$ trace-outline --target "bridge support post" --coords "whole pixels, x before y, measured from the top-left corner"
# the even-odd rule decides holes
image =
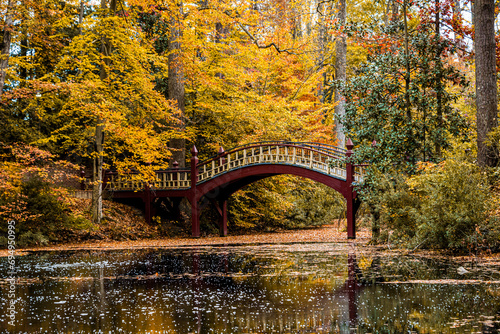
[[[224,199],[219,202],[219,206],[221,211],[220,214],[219,224],[220,230],[220,236],[222,237],[226,237],[227,235],[227,200]]]
[[[148,182],[145,182],[144,187],[144,191],[143,200],[145,204],[145,217],[147,224],[151,224],[152,217],[151,198],[151,192],[150,187]]]
[[[192,230],[192,237],[199,238],[200,236],[200,231],[199,212],[200,212],[197,199],[193,199],[192,201],[191,199],[191,210]]]
[[[227,235],[227,200],[228,199],[224,198],[220,200],[219,199],[218,207],[219,205],[218,211],[219,209],[220,216],[219,220],[220,236],[222,237],[226,237]],[[222,146],[221,146],[218,152],[220,156],[219,161],[219,166],[224,166],[226,163],[225,152]]]
[[[197,156],[198,152],[195,146],[191,150],[192,157],[191,158],[191,183],[190,196],[189,200],[191,204],[191,210],[192,232],[192,237],[196,237],[196,238],[200,237],[200,226],[199,217],[200,211],[198,205],[198,200],[199,200],[197,191],[198,171],[198,158]]]
[[[347,227],[348,239],[354,239],[356,238],[355,227],[355,220],[354,205],[354,201],[352,198],[348,198],[347,201],[347,215],[346,213],[347,219]]]
[[[346,206],[347,229],[348,239],[356,239],[355,226],[355,215],[356,211],[353,185],[354,177],[354,166],[349,158],[352,156],[353,152],[352,150],[354,146],[350,138],[347,141],[346,146],[347,150],[346,155],[347,159],[346,168],[346,180],[348,188],[346,192],[347,208]]]

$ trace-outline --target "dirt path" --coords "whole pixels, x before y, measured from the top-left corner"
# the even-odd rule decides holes
[[[99,241],[79,243],[74,243],[42,247],[17,249],[15,255],[22,255],[32,251],[82,250],[110,250],[140,248],[158,248],[179,247],[203,245],[236,244],[258,244],[281,243],[304,242],[347,242],[347,232],[340,232],[337,227],[329,226],[325,226],[320,228],[314,229],[287,231],[276,233],[268,233],[248,235],[241,235],[222,237],[182,238],[154,239],[147,239],[132,241]],[[370,234],[368,230],[362,230],[357,232],[357,239],[354,240],[358,244],[366,244],[370,238]],[[0,257],[7,256],[8,250],[0,250]]]

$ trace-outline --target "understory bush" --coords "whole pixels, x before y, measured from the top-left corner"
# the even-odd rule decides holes
[[[460,249],[497,248],[500,243],[499,222],[491,210],[494,205],[485,172],[478,168],[474,163],[455,157],[451,157],[440,163],[420,163],[416,174],[408,177],[396,172],[384,174],[376,170],[371,171],[362,194],[374,214],[374,232],[381,228],[381,233],[374,233],[374,241],[394,243],[413,248]]]
[[[290,194],[293,199],[293,206],[287,211],[286,218],[287,224],[289,228],[301,228],[313,226],[319,226],[333,223],[334,221],[345,217],[346,204],[343,196],[338,192],[324,185],[307,180],[302,180],[304,184],[303,186],[293,189]]]
[[[70,170],[74,167],[63,162],[53,162],[53,157],[50,153],[34,147],[17,145],[9,146],[1,146],[2,154],[0,164],[0,217],[2,221],[0,225],[0,236],[5,237],[7,233],[7,223],[11,220],[15,221],[16,240],[17,246],[43,245],[51,241],[58,241],[63,235],[64,230],[84,228],[89,227],[89,222],[81,216],[75,216],[70,212],[69,207],[71,200],[66,189],[61,184],[71,178]],[[0,237],[0,246],[5,246],[5,239]]]

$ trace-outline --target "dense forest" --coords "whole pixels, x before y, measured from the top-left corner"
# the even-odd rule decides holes
[[[1,0],[2,34],[0,68],[0,200],[1,232],[6,232],[8,219],[15,219],[22,244],[64,241],[63,231],[95,230],[112,217],[103,208],[103,170],[112,169],[122,173],[135,170],[144,181],[152,177],[154,170],[169,168],[175,160],[183,168],[190,160],[189,148],[196,144],[200,160],[214,155],[221,149],[259,141],[277,140],[322,142],[344,147],[347,137],[355,143],[354,162],[369,164],[366,178],[357,191],[364,202],[359,218],[372,229],[373,243],[392,242],[407,247],[496,250],[500,245],[500,203],[498,157],[500,134],[497,122],[497,70],[500,60],[496,55],[498,5],[492,0],[368,0],[170,1]],[[299,228],[341,222],[345,213],[344,197],[327,187],[295,176],[279,176],[255,182],[229,198],[229,222],[231,231],[236,232]],[[165,236],[188,229],[187,216],[175,222],[167,210],[153,219],[157,231]],[[92,176],[92,201],[75,198],[72,191],[80,186],[82,169]],[[218,230],[208,208],[202,226],[204,234]]]

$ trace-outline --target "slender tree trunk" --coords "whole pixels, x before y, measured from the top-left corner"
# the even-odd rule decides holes
[[[178,12],[172,16],[170,27],[168,66],[168,89],[169,99],[176,101],[180,113],[179,118],[180,123],[179,127],[181,131],[185,126],[185,96],[184,75],[184,71],[181,58],[181,46],[180,39],[182,36],[182,30],[177,16],[183,15],[182,2],[178,6]],[[185,145],[185,139],[172,139],[169,146],[173,149],[171,163],[175,161],[179,162],[179,167],[185,167],[186,154]]]
[[[409,50],[409,37],[407,17],[407,7],[408,5],[407,0],[403,0],[403,12],[404,34],[404,41],[405,63],[405,74],[404,78],[405,84],[405,103],[407,126],[407,137],[410,141],[409,145],[411,146],[411,142],[414,142],[414,137],[412,120],[411,103],[410,93],[411,79],[410,53]],[[415,163],[416,152],[412,150],[406,150],[407,160],[413,164]]]
[[[498,152],[494,147],[490,146],[485,143],[489,132],[498,125],[497,114],[497,93],[496,68],[495,19],[495,0],[476,0],[474,4],[475,36],[475,60],[476,66],[475,73],[476,77],[477,141],[478,150],[477,157],[478,164],[481,166],[496,166],[498,162]]]
[[[6,78],[6,72],[9,62],[11,41],[13,24],[12,17],[12,0],[9,0],[8,2],[3,32],[3,38],[1,46],[0,55],[0,98],[2,97]]]
[[[84,13],[84,1],[82,0],[80,2],[79,20],[78,22],[80,23],[78,25],[79,29],[79,33],[81,36],[83,32],[82,28]]]
[[[92,205],[92,219],[94,224],[100,224],[102,219],[102,205],[103,183],[103,155],[104,133],[104,126],[103,124],[104,120],[98,117],[97,124],[95,130],[95,141],[94,145],[95,155],[93,161],[93,180]]]
[[[27,61],[28,49],[28,33],[25,27],[23,30],[23,37],[20,44],[20,52],[21,60],[22,58],[25,63]],[[27,81],[26,80],[28,76],[28,71],[26,67],[27,66],[21,66],[20,69],[20,77],[23,81]],[[26,82],[22,82],[23,87],[26,84],[24,83]]]
[[[398,20],[399,18],[399,1],[393,0],[391,0],[392,4],[391,5],[391,20],[394,21]]]
[[[390,0],[385,3],[384,10],[384,24],[387,26],[389,22],[390,8],[391,1]]]
[[[461,47],[457,49],[457,56],[462,57],[463,57],[465,53],[463,49],[461,48],[465,49],[465,46],[463,41],[464,37],[462,33],[458,31],[455,31],[454,34],[455,44],[459,45]],[[460,0],[454,0],[453,11],[453,19],[458,21],[460,18],[460,25],[462,22],[461,14],[463,8],[461,4]],[[464,6],[465,8],[465,3]]]
[[[411,113],[409,92],[410,88],[410,72],[409,49],[409,37],[408,33],[407,14],[407,5],[406,0],[404,0],[403,5],[404,32],[405,62],[406,71],[405,76],[405,89],[406,113],[408,121],[411,121],[412,117]]]
[[[316,5],[318,9],[319,15],[319,24],[318,30],[319,30],[317,43],[319,52],[318,53],[317,62],[318,70],[322,68],[325,58],[326,46],[327,42],[326,33],[325,17],[327,10],[324,8],[327,7],[318,0],[317,0]],[[324,87],[327,80],[327,73],[323,71],[323,79],[318,86],[318,95],[322,104],[325,100],[325,91]]]
[[[100,224],[102,217],[102,206],[103,184],[103,159],[104,151],[103,147],[104,143],[104,131],[105,127],[104,124],[105,120],[97,116],[95,132],[95,140],[94,144],[95,154],[93,162],[93,181],[92,204],[92,219],[94,224]],[[104,59],[103,64],[100,69],[100,80],[105,81],[108,77],[106,66],[110,66],[109,56],[111,52],[111,45],[107,37],[103,37],[101,41],[101,53]],[[116,11],[116,0],[111,0],[109,9],[113,16]],[[106,0],[101,0],[101,8],[105,11],[107,8]]]
[[[399,20],[399,3],[395,0],[388,0],[387,6],[386,9],[386,18],[385,22],[386,26],[393,24]],[[390,46],[391,51],[394,55],[396,52],[397,46],[398,45],[394,44]],[[396,37],[397,39],[397,36],[393,36]]]
[[[442,129],[443,125],[442,102],[443,87],[442,80],[442,61],[441,59],[442,49],[440,45],[440,0],[435,0],[435,36],[436,50],[435,63],[437,76],[435,81],[437,98],[436,105],[437,126],[436,124],[437,129]],[[443,139],[441,133],[439,133],[437,138],[435,138],[435,144],[436,158],[441,159],[441,140]]]
[[[339,81],[345,82],[346,78],[346,63],[347,49],[345,37],[338,37],[336,43],[336,49],[335,72],[335,79]],[[337,89],[334,96],[335,104],[335,121],[338,146],[345,147],[345,135],[343,126],[340,120],[345,116],[345,102],[344,98]],[[338,20],[341,25],[344,26],[346,22],[346,0],[338,0]]]

